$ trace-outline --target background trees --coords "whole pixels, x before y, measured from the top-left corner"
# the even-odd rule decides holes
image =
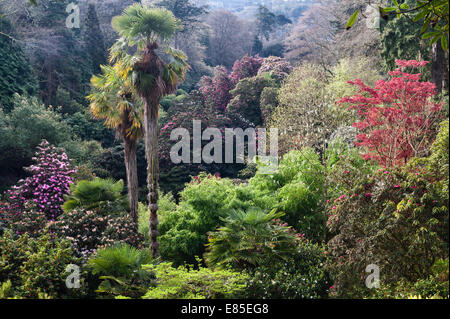
[[[0,63],[0,107],[5,112],[11,111],[13,104],[13,96],[15,93],[27,95],[34,95],[37,91],[38,87],[36,77],[24,52],[23,51],[22,44],[17,42],[12,36],[14,36],[13,28],[9,22],[4,18],[0,20],[0,29],[2,33],[0,33],[0,54],[1,58]]]
[[[235,61],[246,54],[251,54],[253,42],[253,37],[251,31],[251,27],[248,22],[244,21],[233,13],[225,10],[218,10],[209,14],[206,20],[206,22],[210,28],[207,45],[207,49],[208,63],[213,66],[218,65],[222,65],[229,69],[231,69]]]

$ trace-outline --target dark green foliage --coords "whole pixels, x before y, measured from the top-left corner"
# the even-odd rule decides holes
[[[70,126],[74,134],[80,138],[85,141],[94,140],[101,142],[102,146],[106,148],[113,146],[115,142],[114,133],[111,129],[105,126],[102,121],[96,120],[90,115],[88,111],[78,112],[72,115],[66,116],[64,118],[65,122]]]
[[[252,49],[252,55],[260,55],[263,50],[263,44],[262,42],[256,34],[255,36]]]
[[[80,35],[80,29],[75,28],[71,29],[67,28],[66,21],[68,14],[66,10],[70,0],[48,0],[40,2],[39,6],[27,8],[21,4],[18,10],[13,10],[11,4],[9,4],[11,19],[14,19],[16,28],[27,48],[27,53],[39,82],[39,95],[46,105],[55,105],[56,91],[61,88],[70,92],[71,98],[82,104],[86,103],[85,98],[89,89],[89,82],[92,72],[90,59],[83,46]]]
[[[395,61],[399,59],[404,60],[429,60],[431,47],[423,40],[421,38],[420,31],[415,23],[402,16],[403,17],[390,19],[382,28],[381,43],[381,57],[383,58],[385,70],[393,70],[397,67]]]
[[[100,26],[96,10],[95,3],[89,3],[88,5],[87,14],[83,26],[84,27],[83,40],[85,49],[92,64],[91,69],[94,74],[100,73],[100,65],[105,64],[107,60],[107,51],[105,47],[103,35]]]
[[[25,298],[69,298],[80,297],[85,291],[85,284],[81,273],[80,280],[81,289],[68,289],[65,282],[67,277],[70,273],[66,271],[66,267],[70,264],[81,266],[81,259],[74,257],[73,251],[68,240],[57,239],[47,233],[36,239],[31,238],[26,234],[15,239],[10,232],[6,232],[0,239],[0,249],[1,253],[0,266],[0,282],[5,282],[9,280],[13,283],[12,288],[15,296]]]
[[[281,43],[277,43],[269,46],[268,46],[262,50],[261,55],[263,57],[275,56],[278,57],[283,57],[285,52],[285,46]]]
[[[275,211],[267,213],[257,208],[251,208],[246,211],[231,211],[226,218],[222,219],[224,226],[209,234],[208,250],[205,256],[207,264],[214,268],[218,267],[223,268],[228,266],[240,270],[257,268],[263,265],[266,258],[276,261],[286,260],[288,256],[294,254],[297,240],[295,233],[288,227],[277,221],[283,214]]]
[[[257,127],[262,124],[263,118],[260,105],[261,95],[264,89],[268,87],[276,87],[276,82],[269,76],[259,76],[255,77],[242,79],[231,92],[233,98],[227,106],[227,111],[231,116],[236,118],[243,117]]]
[[[327,298],[331,282],[325,269],[326,257],[325,249],[318,244],[314,244],[307,240],[302,239],[298,241],[295,253],[289,256],[284,260],[275,260],[270,256],[265,255],[262,264],[257,268],[245,271],[249,276],[246,291],[246,298],[267,299],[310,299]]]
[[[47,140],[50,144],[59,145],[64,142],[71,140],[71,130],[58,113],[46,108],[35,98],[27,98],[16,95],[13,100],[14,106],[13,110],[7,114],[2,114],[0,109],[0,189],[3,185],[14,184],[19,177],[24,177],[25,173],[23,167],[30,165],[34,151],[38,145],[43,139]]]
[[[105,215],[116,213],[122,213],[128,210],[128,204],[126,196],[122,194],[124,186],[123,180],[117,182],[111,179],[104,179],[96,178],[91,181],[79,181],[78,183],[71,186],[71,194],[66,197],[66,201],[63,206],[64,211],[66,212],[78,209],[92,210]]]
[[[14,106],[13,96],[16,92],[22,95],[34,95],[37,91],[38,86],[36,78],[28,60],[25,55],[20,44],[13,39],[3,34],[0,34],[0,110],[7,112],[11,111]],[[8,21],[3,18],[0,21],[0,32],[7,34],[13,34],[13,29]]]
[[[421,279],[414,283],[403,281],[390,285],[382,287],[374,291],[370,298],[387,299],[422,298],[433,299],[449,298],[449,260],[448,258],[444,260],[442,259],[437,260],[431,269],[431,273],[428,278]]]
[[[126,169],[124,165],[124,150],[123,145],[118,145],[105,150],[98,156],[95,162],[96,166],[93,171],[98,176],[104,178],[110,177],[116,180],[126,180]],[[143,142],[137,143],[137,169],[139,185],[142,188],[146,187],[146,171],[147,163],[145,157],[145,147]]]
[[[139,250],[126,244],[120,244],[118,245],[98,250],[96,254],[88,261],[87,265],[91,272],[102,280],[97,290],[101,295],[114,296],[121,296],[138,298],[145,294],[147,287],[151,284],[152,274],[142,269],[142,265],[152,264],[153,260],[148,249]]]
[[[55,97],[54,102],[54,107],[55,105],[57,111],[63,114],[67,114],[71,115],[75,113],[83,111],[84,107],[79,103],[75,100],[71,99],[70,93],[66,90],[60,87],[58,87]]]

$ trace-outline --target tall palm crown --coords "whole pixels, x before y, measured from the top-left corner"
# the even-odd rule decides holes
[[[129,79],[123,76],[125,71],[119,63],[112,66],[101,66],[102,74],[91,77],[91,85],[94,92],[87,97],[90,101],[90,109],[92,114],[95,118],[104,120],[107,126],[115,129],[117,134],[130,139],[137,140],[143,137],[143,129],[142,125],[143,117],[143,109],[141,100],[133,95],[133,88]]]
[[[179,84],[184,80],[186,72],[189,68],[186,55],[181,51],[170,47],[169,42],[177,32],[181,30],[181,22],[174,17],[173,13],[165,9],[152,9],[138,4],[127,7],[121,16],[114,17],[112,21],[113,28],[118,32],[121,38],[113,45],[110,51],[110,62],[120,62],[126,71],[126,77],[130,79],[135,91],[142,99],[144,106],[144,120],[145,144],[147,163],[147,175],[148,197],[150,216],[150,228],[149,232],[152,256],[155,258],[159,256],[158,229],[158,182],[159,178],[158,141],[159,130],[158,123],[158,111],[161,98],[174,92]],[[160,46],[162,50],[158,50]]]
[[[112,62],[121,60],[131,73],[129,75],[138,94],[145,98],[151,97],[155,100],[159,100],[163,96],[174,92],[178,84],[184,81],[186,72],[189,68],[186,55],[181,51],[170,47],[169,42],[177,32],[183,29],[180,21],[174,17],[173,13],[165,9],[150,9],[138,3],[125,9],[123,14],[112,19],[113,28],[118,32],[121,37],[112,47],[110,58]],[[161,46],[166,62],[154,52]],[[134,54],[129,53],[131,47],[137,47]]]

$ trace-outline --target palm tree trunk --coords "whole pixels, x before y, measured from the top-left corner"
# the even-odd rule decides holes
[[[138,195],[139,191],[138,187],[137,158],[136,154],[137,152],[137,141],[126,137],[123,140],[124,144],[125,162],[127,178],[128,197],[130,209],[130,213],[137,230],[138,226]]]
[[[159,223],[157,214],[158,208],[158,187],[159,173],[158,150],[158,136],[159,132],[158,121],[158,115],[159,101],[155,102],[148,98],[145,101],[144,117],[145,133],[145,142],[147,165],[147,175],[148,195],[149,209],[150,213],[149,226],[150,247],[152,255],[155,258],[159,257],[158,228]]]

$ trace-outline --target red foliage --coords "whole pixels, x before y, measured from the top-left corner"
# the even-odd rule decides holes
[[[341,99],[338,103],[349,103],[351,109],[355,109],[361,120],[352,125],[362,131],[357,137],[359,141],[356,145],[365,147],[367,151],[363,158],[374,160],[385,166],[393,166],[405,164],[411,157],[425,156],[428,151],[436,132],[434,125],[442,116],[442,104],[433,103],[432,97],[436,95],[435,84],[421,81],[421,74],[405,73],[404,68],[417,68],[425,65],[429,62],[410,60],[412,61],[396,60],[396,64],[400,67],[394,71],[389,72],[391,79],[377,81],[374,88],[368,87],[359,79],[347,83],[359,86],[359,94]]]

